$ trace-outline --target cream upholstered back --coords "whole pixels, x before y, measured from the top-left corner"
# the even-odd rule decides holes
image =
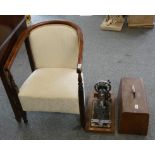
[[[40,26],[32,30],[29,37],[32,53],[36,67],[37,68],[76,68],[77,64],[78,55],[79,47],[78,40],[78,36],[76,30],[70,26],[62,24],[50,24],[46,25]]]

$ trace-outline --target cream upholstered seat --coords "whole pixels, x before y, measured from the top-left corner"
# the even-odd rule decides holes
[[[23,117],[24,122],[27,122],[26,111],[35,111],[58,112],[80,114],[81,125],[84,127],[85,123],[84,93],[83,88],[82,63],[83,41],[83,36],[80,28],[75,24],[71,22],[67,21],[50,21],[44,22],[30,26],[21,34],[15,44],[13,49],[10,54],[5,65],[5,69],[8,79],[10,88],[12,93],[13,101],[17,110],[19,116]],[[24,41],[25,43],[32,71],[30,75],[23,84],[19,90],[16,86],[10,71],[10,68],[18,52]]]
[[[23,84],[20,89],[19,92],[19,98],[21,102],[24,111],[42,111],[55,112],[72,113],[79,114],[78,95],[78,87],[77,74],[75,70],[76,69],[56,68],[42,68],[34,71]]]

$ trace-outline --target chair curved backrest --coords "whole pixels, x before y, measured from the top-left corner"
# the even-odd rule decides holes
[[[83,36],[80,28],[75,24],[68,21],[46,21],[48,22],[43,22],[35,25],[29,28],[29,45],[30,43],[31,52],[35,66],[35,68],[71,68],[75,69],[77,68],[77,64],[79,57],[80,53],[80,48],[83,47]]]
[[[47,23],[43,25],[41,25],[31,30],[29,37],[30,44],[32,53],[36,68],[76,68],[77,66],[78,57],[79,49],[79,39],[77,31],[75,28],[65,23]]]

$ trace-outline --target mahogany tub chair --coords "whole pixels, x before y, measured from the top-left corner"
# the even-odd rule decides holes
[[[80,114],[80,119],[82,127],[84,127],[85,123],[84,93],[83,86],[82,64],[83,42],[83,35],[80,28],[75,24],[71,22],[67,21],[48,21],[33,25],[29,27],[24,31],[20,35],[14,46],[10,55],[5,64],[4,68],[10,91],[14,102],[18,111],[20,117],[15,119],[20,122],[22,118],[26,124],[28,122],[26,114],[27,111],[59,112],[63,113],[67,113]],[[32,72],[19,89],[17,87],[15,83],[11,74],[10,69],[19,50],[24,42],[26,46]]]

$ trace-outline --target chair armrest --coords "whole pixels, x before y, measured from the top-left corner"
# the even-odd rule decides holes
[[[23,43],[27,37],[28,36],[28,32],[27,29],[23,31],[19,36],[12,49],[12,50],[9,55],[5,63],[4,68],[9,70],[11,67],[20,49]]]
[[[81,30],[79,27],[78,31],[79,41],[79,52],[78,59],[77,68],[77,72],[79,75],[82,71],[82,67],[83,53],[83,35]]]

